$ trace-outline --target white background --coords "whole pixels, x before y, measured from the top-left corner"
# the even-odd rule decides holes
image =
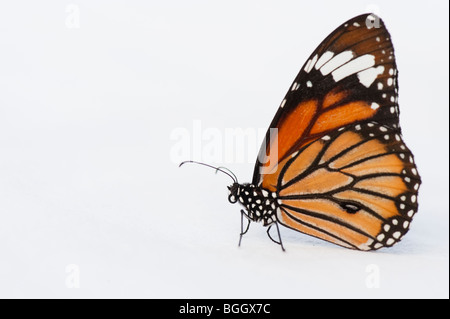
[[[0,4],[0,297],[79,298],[83,297],[192,298],[396,298],[449,298],[449,171],[449,79],[449,22],[447,1],[147,1],[73,1],[74,6],[60,1],[11,1]],[[268,239],[262,226],[253,223],[241,246],[237,247],[240,220],[239,207],[228,204],[226,187],[231,179],[205,168],[192,166],[179,169],[173,154],[173,132],[182,127],[192,133],[194,120],[201,121],[202,129],[213,128],[222,132],[227,128],[266,128],[289,86],[306,59],[324,37],[346,20],[371,10],[378,10],[392,35],[399,69],[401,123],[406,144],[413,150],[423,181],[419,197],[420,209],[407,236],[393,248],[370,253],[352,251],[282,228],[286,253]],[[251,182],[254,158],[223,164],[235,172],[241,182]],[[73,21],[74,7],[78,14],[78,23]]]

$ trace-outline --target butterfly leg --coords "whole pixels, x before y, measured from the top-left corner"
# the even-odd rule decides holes
[[[241,241],[244,234],[246,234],[248,230],[250,225],[250,221],[245,213],[245,211],[243,210],[241,210],[241,230],[239,242],[238,246],[242,245],[241,244]],[[247,226],[244,232],[243,227],[244,215],[247,218],[248,222]]]
[[[270,225],[267,230],[268,237],[275,243],[280,245],[282,249],[282,251],[285,251],[285,249],[282,242],[280,233],[278,224],[279,223],[275,222],[275,225],[277,229],[277,233],[278,235],[279,241],[274,240],[270,234],[270,230],[273,225],[273,224]]]

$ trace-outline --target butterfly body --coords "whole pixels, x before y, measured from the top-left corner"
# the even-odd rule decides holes
[[[242,184],[234,183],[232,186],[228,187],[230,193],[228,198],[231,203],[239,202],[245,209],[245,215],[250,221],[257,222],[262,222],[264,226],[269,226],[276,222],[276,213],[278,206],[277,196],[276,192],[272,192],[252,184]]]

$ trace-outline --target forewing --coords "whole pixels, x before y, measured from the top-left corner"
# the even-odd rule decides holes
[[[253,175],[253,183],[274,191],[282,165],[278,165],[303,146],[340,127],[353,123],[360,123],[373,120],[389,128],[398,129],[397,80],[397,71],[392,43],[389,34],[381,20],[373,14],[365,14],[352,19],[343,24],[327,37],[312,54],[303,66],[286,94],[270,126],[260,150]]]

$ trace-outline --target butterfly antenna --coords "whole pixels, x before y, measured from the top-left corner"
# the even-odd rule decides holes
[[[202,165],[216,170],[216,174],[219,171],[227,175],[232,179],[234,183],[236,183],[238,182],[237,178],[234,173],[232,173],[229,169],[222,167],[216,167],[205,163],[193,161],[184,161],[178,166],[180,167],[185,164],[188,163],[192,163]],[[226,169],[227,171],[223,170]]]
[[[227,171],[232,175],[233,175],[235,182],[239,181],[238,180],[235,174],[229,169],[225,167],[217,167],[216,174],[219,169],[221,170],[225,170]]]

